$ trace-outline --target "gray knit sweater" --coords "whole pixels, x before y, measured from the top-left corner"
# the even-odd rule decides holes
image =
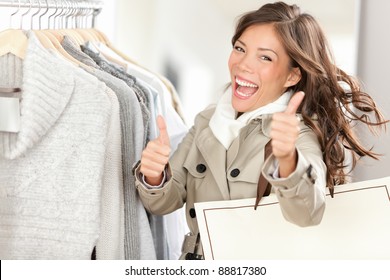
[[[102,81],[117,94],[120,105],[120,112],[122,132],[122,155],[124,190],[124,214],[125,238],[124,242],[125,254],[125,259],[156,259],[156,253],[153,244],[153,239],[146,212],[135,190],[135,179],[132,170],[134,163],[140,159],[141,153],[144,147],[144,132],[143,117],[140,105],[134,92],[125,82],[101,70],[99,66],[88,56],[80,50],[66,37],[65,37],[61,44],[67,52],[75,58],[91,68],[85,69]]]
[[[0,87],[22,87],[21,112],[21,128],[19,133],[0,132],[0,259],[89,259],[99,237],[101,197],[107,134],[110,121],[111,105],[104,83],[45,50],[33,35],[29,34],[29,44],[24,61],[10,55],[0,56]]]

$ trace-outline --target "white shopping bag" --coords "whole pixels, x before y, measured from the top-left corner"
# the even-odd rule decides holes
[[[255,212],[254,207],[255,199],[249,199],[196,203],[195,207],[205,256],[206,259],[234,259],[238,260],[249,259],[390,259],[390,177],[344,185],[335,187],[334,199],[327,195],[326,208],[322,223],[317,226],[303,228],[287,222],[283,217],[275,195],[264,197]]]

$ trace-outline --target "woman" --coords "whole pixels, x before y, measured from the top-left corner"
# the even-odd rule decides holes
[[[231,91],[227,91],[215,107],[209,108],[198,114],[193,127],[170,159],[169,139],[164,121],[160,116],[157,121],[160,131],[159,138],[149,142],[136,169],[137,189],[146,208],[154,214],[166,214],[186,205],[186,217],[191,233],[186,239],[182,259],[202,259],[202,247],[199,237],[194,202],[262,197],[257,194],[260,174],[272,185],[271,191],[276,194],[284,217],[289,221],[300,226],[319,225],[325,209],[325,189],[346,182],[345,150],[351,151],[351,169],[355,166],[357,159],[362,156],[377,158],[376,154],[362,146],[359,140],[352,132],[351,122],[361,122],[370,127],[383,127],[386,123],[371,97],[360,90],[358,83],[346,74],[333,63],[329,47],[323,32],[313,17],[307,14],[301,14],[297,6],[278,2],[264,5],[258,10],[245,14],[238,23],[235,34],[232,39],[233,49],[228,62],[231,78]],[[267,143],[271,144],[272,154],[265,159]]]

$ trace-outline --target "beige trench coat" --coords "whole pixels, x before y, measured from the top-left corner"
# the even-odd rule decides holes
[[[151,213],[159,215],[170,213],[186,204],[186,217],[189,228],[195,236],[198,232],[198,228],[194,206],[195,202],[239,199],[256,197],[257,185],[261,169],[266,178],[272,185],[272,192],[276,193],[283,214],[285,219],[300,226],[316,225],[321,221],[325,207],[326,167],[322,159],[322,153],[317,139],[314,133],[302,121],[300,134],[296,144],[298,153],[298,161],[296,170],[287,178],[279,179],[274,179],[273,175],[276,167],[275,158],[271,155],[264,164],[264,147],[270,139],[269,133],[272,115],[265,115],[253,120],[241,130],[239,135],[227,151],[214,136],[208,124],[215,108],[211,108],[202,112],[196,117],[194,125],[172,156],[167,169],[167,182],[160,188],[149,189],[142,184],[139,172],[139,166],[135,168],[136,176],[136,185],[141,199],[146,209]],[[195,253],[201,254],[202,250],[200,245]]]

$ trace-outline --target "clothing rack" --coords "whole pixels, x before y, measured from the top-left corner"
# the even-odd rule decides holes
[[[16,14],[19,10],[23,8],[30,9],[36,8],[44,10],[45,9],[60,9],[61,13],[76,13],[79,11],[89,12],[89,14],[92,14],[92,27],[96,26],[95,25],[97,15],[100,13],[103,7],[103,2],[99,1],[87,0],[24,0],[4,1],[0,0],[0,7],[17,8],[18,10],[13,14]]]

